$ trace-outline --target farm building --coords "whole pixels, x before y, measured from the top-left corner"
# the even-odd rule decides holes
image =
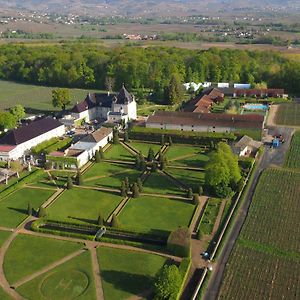
[[[107,93],[89,93],[84,101],[76,104],[71,110],[70,114],[65,116],[61,121],[66,125],[73,125],[83,120],[87,122],[95,119],[99,119],[115,123],[123,120],[126,122],[130,119],[135,120],[137,117],[137,106],[135,101],[134,96],[129,93],[124,86],[123,86],[118,95]]]
[[[59,137],[64,135],[65,131],[65,126],[55,119],[51,118],[42,118],[44,119],[37,120],[25,125],[23,125],[16,129],[9,131],[4,137],[0,139],[0,160],[8,161],[11,160],[15,160],[23,156],[29,150],[33,147],[41,143],[54,137]]]
[[[234,132],[240,129],[262,129],[264,124],[264,116],[256,114],[241,115],[229,114],[207,113],[183,112],[171,112],[157,111],[153,115],[149,116],[146,122],[146,127],[173,130],[204,132]]]
[[[75,158],[70,160],[66,159],[65,167],[73,168],[80,167],[84,165],[94,156],[96,151],[101,147],[106,146],[111,139],[112,141],[113,134],[113,130],[110,128],[101,127],[101,128],[86,136],[63,152],[61,151],[56,151],[51,153],[47,156],[47,160],[51,162],[56,162],[58,157],[64,158]]]
[[[227,88],[220,88],[219,90],[226,96],[235,98],[246,97],[267,98],[265,97],[281,98],[285,98],[289,96],[285,94],[285,93],[283,89],[260,89],[240,88],[234,88],[231,87]]]
[[[264,143],[260,142],[254,140],[250,137],[246,135],[245,135],[234,145],[233,149],[236,154],[240,156],[248,156],[251,154],[255,154],[258,150],[263,144]]]

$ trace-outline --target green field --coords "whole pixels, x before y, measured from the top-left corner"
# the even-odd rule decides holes
[[[280,125],[295,126],[300,126],[300,104],[295,103],[292,103],[288,104],[283,104],[279,105],[275,119],[275,123]]]
[[[58,260],[83,247],[83,244],[67,242],[59,240],[23,235],[18,235],[16,238],[11,244],[5,256],[4,265],[4,269],[5,275],[9,282],[12,284],[25,277],[44,268],[45,267]]]
[[[75,188],[71,190],[67,190],[49,207],[48,212],[50,218],[62,220],[75,221],[91,223],[96,223],[100,211],[105,219],[109,218],[108,217],[117,206],[122,199],[120,196],[111,193],[94,190]]]
[[[5,231],[0,231],[0,249],[2,245],[8,238],[12,233],[13,232]]]
[[[0,200],[0,226],[8,227],[13,228],[18,226],[27,216],[27,207],[29,202],[36,211],[41,204],[45,202],[53,193],[55,191],[38,189],[23,188],[4,198]]]
[[[144,186],[143,190],[145,193],[162,194],[185,195],[185,190],[180,188],[181,187],[166,175],[162,173],[158,172],[156,173],[151,173],[149,177],[146,180],[143,185]]]
[[[160,150],[162,146],[160,144],[156,144],[144,142],[139,142],[133,141],[128,144],[138,152],[140,152],[146,157],[148,156],[148,152],[150,148],[152,148],[155,154]]]
[[[9,108],[16,104],[20,104],[26,107],[39,110],[54,110],[51,101],[51,92],[56,87],[48,87],[17,83],[0,80],[0,109]],[[75,89],[70,89],[70,93],[72,105],[78,101],[82,101],[91,90]]]
[[[89,300],[96,300],[95,287],[92,269],[91,257],[89,252],[86,252],[74,258],[26,283],[17,288],[17,291],[28,300],[43,300],[47,299],[64,300],[70,299]]]
[[[116,145],[112,145],[105,151],[104,156],[105,159],[116,160],[134,160],[134,155],[128,151],[125,147],[120,144],[114,144]]]
[[[195,206],[192,204],[188,204],[184,201],[165,198],[142,196],[142,197],[130,199],[126,206],[122,211],[119,217],[121,225],[120,226],[144,232],[151,232],[151,230],[155,230],[162,231],[162,233],[176,229],[180,226],[188,227],[193,214]]]
[[[0,285],[0,299],[3,300],[13,300],[13,298],[12,298],[4,292],[4,291]]]
[[[130,299],[130,297],[137,296],[145,291],[147,292],[152,291],[153,279],[156,274],[165,263],[166,259],[157,255],[143,253],[131,251],[123,250],[102,247],[97,249],[100,266],[100,270],[105,299],[113,300]]]
[[[261,176],[254,195],[251,206],[241,232],[237,243],[232,253],[225,270],[225,276],[218,299],[299,299],[300,257],[299,251],[300,239],[299,219],[300,201],[300,173],[293,172],[279,169],[270,169],[263,172]]]
[[[294,169],[296,169],[300,168],[300,131],[296,131],[298,132],[295,132],[292,138],[292,139],[289,151],[287,154],[286,163],[285,162],[286,167]]]

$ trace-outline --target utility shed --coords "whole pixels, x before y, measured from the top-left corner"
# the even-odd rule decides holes
[[[234,145],[233,149],[236,154],[240,156],[248,156],[252,153],[256,153],[263,143],[254,140],[250,137],[246,135],[245,135]]]

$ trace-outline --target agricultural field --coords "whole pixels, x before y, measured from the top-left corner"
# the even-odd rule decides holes
[[[290,148],[287,154],[285,166],[288,168],[295,169],[299,169],[300,167],[300,131],[296,131],[293,136],[292,139],[291,143]]]
[[[261,299],[271,298],[274,299],[299,299],[300,258],[299,251],[300,240],[299,221],[300,197],[300,173],[279,169],[269,169],[264,171],[257,186],[248,215],[244,224],[240,235],[225,270],[225,275],[218,299],[253,299],[253,297]]]
[[[16,104],[20,104],[27,108],[33,109],[39,111],[46,110],[58,110],[52,107],[51,92],[56,87],[48,87],[25,84],[18,83],[0,80],[0,109],[10,108],[12,106]],[[71,102],[74,104],[78,101],[82,101],[90,91],[86,90],[78,89],[70,89]]]
[[[279,105],[275,119],[275,123],[279,125],[294,126],[300,126],[300,104],[296,103],[292,103],[288,104],[283,104]]]
[[[166,258],[156,255],[123,250],[102,247],[97,249],[99,264],[100,262],[100,271],[105,299],[113,300],[126,299],[145,293],[145,291],[148,293],[155,275],[166,262]]]
[[[120,220],[121,226],[130,229],[134,229],[135,231],[148,232],[156,231],[157,232],[161,231],[163,234],[173,230],[180,226],[187,227],[189,224],[194,212],[195,207],[192,203],[188,204],[185,201],[165,198],[142,196],[138,198],[132,198],[120,214]]]

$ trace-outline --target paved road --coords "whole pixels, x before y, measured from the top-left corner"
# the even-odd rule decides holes
[[[216,300],[222,281],[225,267],[235,243],[238,236],[246,218],[259,177],[263,170],[272,165],[280,166],[284,163],[285,155],[289,147],[290,142],[293,131],[293,129],[287,128],[278,128],[274,129],[270,128],[270,133],[275,130],[279,133],[283,135],[285,139],[285,143],[276,149],[272,149],[266,146],[265,152],[258,163],[258,165],[254,175],[254,179],[250,187],[247,195],[241,207],[235,223],[221,254],[218,260],[215,265],[214,271],[205,294],[203,300]]]

